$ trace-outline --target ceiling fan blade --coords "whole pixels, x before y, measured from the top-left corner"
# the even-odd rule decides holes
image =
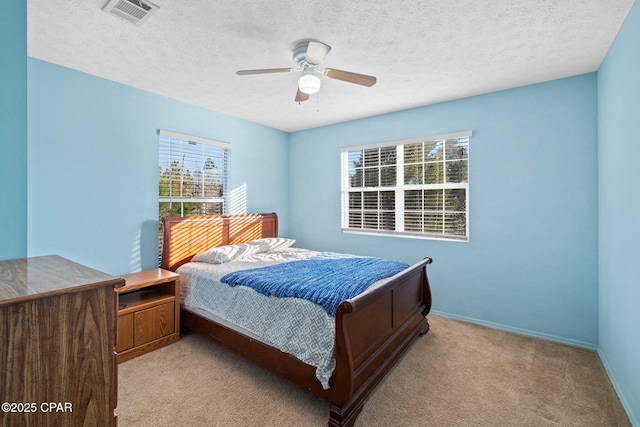
[[[305,93],[301,92],[298,88],[297,94],[296,92],[295,102],[299,102],[298,103],[306,101],[309,99],[309,95]]]
[[[262,74],[277,73],[294,71],[294,69],[290,68],[276,68],[272,69],[267,69],[245,70],[240,70],[235,73],[238,75],[247,75]]]
[[[373,86],[377,81],[376,77],[352,72],[334,69],[325,69],[324,72],[325,75],[330,78],[340,80],[347,82],[361,85],[369,87]]]
[[[321,64],[331,49],[331,47],[321,42],[310,41],[308,42],[307,51],[305,57],[306,62],[313,65],[317,65]]]

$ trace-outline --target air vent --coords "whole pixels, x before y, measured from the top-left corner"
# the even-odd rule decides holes
[[[119,18],[138,26],[148,19],[153,13],[159,9],[159,6],[146,1],[136,0],[109,0],[102,10]]]

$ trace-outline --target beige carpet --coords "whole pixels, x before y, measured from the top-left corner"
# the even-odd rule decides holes
[[[357,427],[394,426],[631,426],[595,352],[496,330],[468,323],[430,315],[431,332],[419,339],[380,384],[366,402],[356,423]],[[119,365],[118,421],[121,426],[327,426],[328,403],[249,362],[205,338],[187,332],[179,342],[131,360]]]

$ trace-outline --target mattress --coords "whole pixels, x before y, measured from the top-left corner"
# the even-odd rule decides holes
[[[184,308],[205,316],[209,313],[244,329],[262,342],[294,356],[304,362],[316,368],[316,376],[325,389],[329,388],[329,380],[335,366],[335,318],[331,316],[320,306],[304,299],[294,298],[280,298],[263,295],[248,287],[242,286],[229,286],[219,281],[223,276],[234,271],[260,267],[298,260],[304,260],[319,254],[314,251],[292,247],[263,253],[251,253],[222,264],[213,264],[202,262],[191,262],[183,265],[176,271],[180,274],[181,286],[181,300]]]

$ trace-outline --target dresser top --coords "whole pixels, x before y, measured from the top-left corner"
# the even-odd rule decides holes
[[[7,305],[53,295],[70,293],[108,285],[118,287],[123,285],[123,280],[56,255],[0,261],[0,307]]]

